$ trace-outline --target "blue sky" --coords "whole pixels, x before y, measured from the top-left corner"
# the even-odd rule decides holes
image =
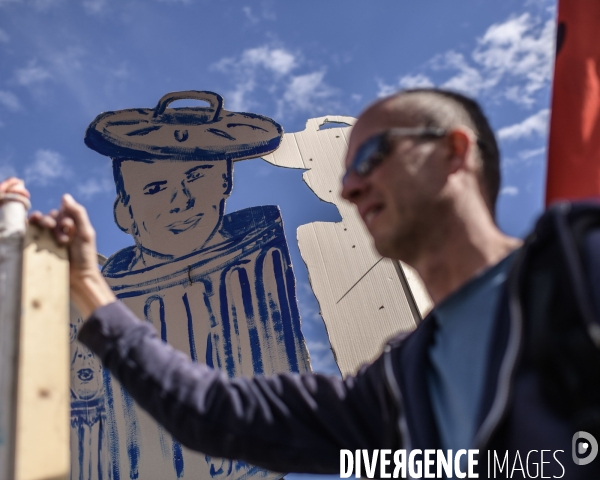
[[[136,107],[153,107],[166,92],[191,89],[221,92],[227,109],[265,114],[280,122],[288,133],[303,129],[306,119],[327,114],[356,115],[375,98],[406,86],[439,85],[462,91],[480,100],[501,140],[503,181],[498,213],[499,226],[510,234],[524,236],[543,207],[547,130],[554,44],[556,2],[552,0],[463,0],[297,1],[109,0],[0,0],[0,177],[15,174],[25,178],[33,196],[34,208],[46,210],[56,205],[61,193],[68,191],[85,204],[98,231],[98,249],[106,256],[133,242],[112,221],[114,191],[109,160],[86,148],[82,140],[86,126],[102,111]],[[228,212],[253,205],[280,204],[296,272],[304,328],[316,371],[336,372],[295,239],[297,225],[318,220],[336,221],[339,217],[335,207],[319,201],[301,180],[301,172],[281,170],[259,159],[236,163],[234,192],[228,203]]]

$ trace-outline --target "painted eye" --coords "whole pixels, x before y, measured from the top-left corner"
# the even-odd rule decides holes
[[[192,182],[196,180],[205,176],[204,174],[198,171],[190,173],[187,176],[187,180],[188,182]]]
[[[157,182],[154,182],[149,184],[144,187],[144,194],[147,195],[153,195],[157,193],[166,189],[166,181],[161,181]]]

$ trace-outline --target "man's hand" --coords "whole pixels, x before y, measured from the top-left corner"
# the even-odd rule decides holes
[[[27,209],[31,208],[30,207],[29,198],[30,200],[30,194],[25,187],[23,180],[19,179],[15,177],[12,177],[0,182],[0,201],[8,198],[19,201],[24,204]]]
[[[39,212],[33,212],[30,217],[30,222],[52,230],[58,243],[69,247],[70,272],[70,283],[71,297],[77,306],[83,318],[88,318],[95,309],[117,300],[115,296],[98,269],[95,231],[89,219],[86,209],[75,201],[71,195],[65,194],[62,199],[60,210],[53,210],[48,215],[44,215]]]

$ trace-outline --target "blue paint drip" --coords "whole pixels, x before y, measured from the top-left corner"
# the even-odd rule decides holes
[[[84,480],[83,474],[84,464],[84,423],[80,423],[77,428],[78,450],[79,474],[79,480]]]
[[[210,327],[212,328],[216,326],[217,322],[211,306],[210,297],[214,296],[213,295],[213,291],[212,282],[208,281],[204,281],[204,290],[203,299],[209,315]]]
[[[120,480],[119,458],[119,441],[114,410],[114,400],[110,374],[108,369],[103,369],[103,379],[105,391],[105,395],[107,402],[107,418],[108,434],[109,448],[108,446],[110,460],[112,468],[112,480]]]
[[[231,315],[233,327],[235,338],[239,339],[240,335],[239,334],[237,311],[236,307],[234,303],[232,303],[231,308]],[[241,346],[239,341],[235,343],[237,343],[237,356],[238,364],[241,365],[242,363],[242,359]]]
[[[267,306],[267,302],[264,285],[263,271],[264,267],[264,257],[266,253],[264,250],[257,258],[255,266],[255,289],[257,297],[258,305],[259,320],[262,324],[266,332],[268,332],[267,325],[269,318],[269,311]]]
[[[147,298],[144,307],[144,315],[145,319],[156,327],[158,327],[157,323],[159,323],[153,317],[152,312],[152,304],[155,302],[159,302],[159,317],[164,319],[164,302],[163,298],[159,295],[155,295]],[[161,327],[162,329],[162,322]]]
[[[171,453],[168,448],[166,441],[164,432],[162,427],[158,425],[159,442],[162,454],[165,459],[169,458],[171,457]]]
[[[173,441],[173,463],[177,477],[178,478],[182,478],[184,473],[184,463],[182,447],[180,443],[176,441]]]
[[[272,253],[272,257],[277,287],[277,292],[279,300],[285,348],[292,372],[299,372],[295,346],[294,335],[292,328],[292,322],[291,313],[288,300],[280,252],[277,250]]]
[[[164,303],[161,298],[160,311],[160,325],[161,339],[165,342],[167,342],[167,329],[166,322],[164,314]]]
[[[206,355],[206,359],[205,361],[207,366],[214,368],[213,352],[213,348],[211,334],[209,333],[207,337]]]
[[[215,351],[216,353],[215,357],[216,357],[217,363],[217,367],[220,371],[223,367],[219,350],[217,348]],[[213,336],[216,345],[217,344],[218,346],[220,337],[219,335],[215,333]]]
[[[272,321],[273,329],[275,333],[277,343],[284,343],[284,331],[281,319],[281,314],[279,306],[273,298],[271,292],[267,293],[268,300],[269,310]]]
[[[186,292],[182,298],[186,310],[187,318],[188,334],[190,349],[190,356],[193,361],[197,363],[197,357],[195,343],[193,325],[192,316],[187,294]]]
[[[291,326],[295,342],[296,351],[298,352],[297,357],[299,356],[298,361],[301,362],[305,370],[309,368],[309,361],[306,349],[303,343],[304,339],[300,323],[300,314],[296,298],[296,284],[294,274],[288,252],[284,249],[282,253],[285,263],[288,267],[284,268],[289,304],[291,311]]]
[[[229,312],[229,307],[227,297],[226,281],[227,275],[231,267],[224,269],[221,275],[220,288],[220,300],[221,320],[222,326],[225,363],[226,370],[230,378],[235,377],[235,367],[233,358]]]
[[[121,390],[126,428],[126,449],[129,460],[130,472],[130,479],[137,479],[139,476],[139,461],[140,451],[138,442],[139,436],[139,431],[137,417],[133,400],[125,390],[121,386]]]
[[[98,443],[99,447],[98,456],[98,480],[103,480],[104,476],[103,466],[102,462],[103,458],[103,448],[104,444],[103,442],[104,438],[105,422],[102,415],[99,420]]]
[[[172,441],[173,461],[173,465],[178,479],[183,476],[184,466],[183,453],[182,448],[180,443],[175,440]],[[162,341],[166,343],[167,341],[167,334],[165,314],[164,307],[164,303],[161,297],[160,299],[160,314],[161,336]],[[184,301],[189,313],[189,306],[187,303],[187,293],[184,297]]]
[[[252,302],[252,292],[251,292],[249,279],[246,270],[240,268],[238,271],[244,309],[244,312],[247,320],[253,365],[253,370],[255,375],[263,374],[264,370],[261,353],[260,342],[255,320],[254,315],[254,308]]]

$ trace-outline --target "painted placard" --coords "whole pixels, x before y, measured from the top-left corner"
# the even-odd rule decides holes
[[[155,108],[140,108],[102,113],[88,128],[85,139],[87,146],[112,159],[117,196],[113,206],[117,226],[132,236],[136,244],[113,254],[101,270],[116,295],[143,320],[153,323],[163,339],[195,360],[225,371],[230,376],[310,371],[310,362],[300,326],[293,271],[278,206],[253,207],[226,215],[224,206],[233,186],[233,162],[267,155],[279,147],[284,130],[274,120],[256,114],[225,111],[222,96],[211,92],[188,91],[166,94]],[[152,420],[102,367],[92,353],[74,340],[81,320],[72,314],[71,421],[72,479],[225,479],[277,478],[282,476],[241,462],[215,458],[188,451]],[[170,103],[181,98],[206,101],[207,107],[170,108]]]
[[[354,206],[340,197],[341,179],[344,172],[344,160],[351,128],[355,121],[352,117],[328,116],[308,120],[304,131],[285,134],[281,146],[273,153],[263,158],[276,166],[304,169],[303,179],[319,198],[336,206],[342,218],[340,222],[316,222],[300,226],[297,233],[300,252],[307,267],[312,288],[317,298],[336,361],[343,375],[354,374],[362,364],[372,361],[379,355],[386,340],[401,331],[411,331],[432,306],[431,300],[416,272],[405,264],[380,257],[373,246],[372,240]]]

